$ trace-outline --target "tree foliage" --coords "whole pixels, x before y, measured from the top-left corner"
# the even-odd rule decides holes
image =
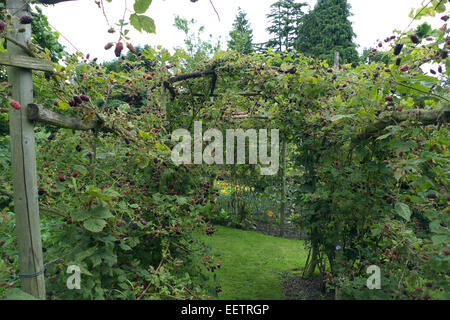
[[[228,42],[228,48],[235,51],[240,52],[244,54],[250,54],[253,50],[253,43],[252,45],[253,37],[253,31],[246,17],[248,15],[239,8],[238,12],[229,35],[230,39]]]
[[[342,63],[356,63],[358,60],[358,55],[356,49],[356,44],[352,42],[355,36],[351,23],[348,19],[350,15],[350,4],[345,0],[318,0],[315,8],[302,18],[302,22],[298,30],[298,36],[295,47],[301,52],[307,55],[331,62],[334,60],[334,52],[339,51]]]
[[[298,29],[301,23],[301,19],[304,14],[302,10],[306,3],[298,3],[294,0],[281,0],[271,4],[271,11],[267,16],[270,24],[267,30],[272,37],[265,46],[272,48],[277,51],[290,51],[295,48]]]

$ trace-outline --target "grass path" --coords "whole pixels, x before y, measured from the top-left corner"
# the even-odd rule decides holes
[[[281,276],[285,272],[303,267],[307,257],[307,253],[303,245],[303,241],[272,237],[250,231],[245,231],[218,226],[215,226],[217,232],[211,237],[198,234],[199,238],[211,247],[211,252],[223,258],[222,267],[216,271],[218,284],[222,286],[223,292],[219,294],[219,299],[224,300],[280,300],[284,299]]]

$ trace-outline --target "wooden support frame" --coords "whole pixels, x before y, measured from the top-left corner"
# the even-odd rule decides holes
[[[7,36],[15,41],[8,41],[8,51],[9,57],[15,57],[8,69],[8,80],[12,85],[12,98],[20,103],[22,107],[19,111],[11,108],[9,115],[11,146],[11,160],[14,195],[14,208],[16,223],[20,273],[22,290],[39,299],[45,299],[45,286],[43,270],[44,270],[39,211],[36,162],[35,140],[33,124],[27,118],[27,105],[33,102],[33,90],[32,69],[27,69],[28,65],[17,66],[17,61],[25,61],[29,57],[22,59],[27,53],[22,46],[19,46],[15,43],[27,43],[31,38],[31,25],[20,25],[18,19],[12,18],[14,27]],[[6,0],[6,8],[18,16],[29,14],[26,0]],[[18,32],[18,29],[24,29],[24,32]]]
[[[450,123],[450,111],[449,106],[434,110],[430,110],[430,111],[418,109],[408,110],[397,112],[391,113],[383,119],[380,120],[367,127],[364,132],[352,138],[353,142],[354,141],[367,139],[376,135],[382,130],[388,126],[397,124],[402,122],[409,121],[414,121],[419,123],[422,125],[430,125],[442,123]]]
[[[52,125],[62,128],[85,131],[101,127],[103,123],[99,120],[91,120],[87,122],[59,114],[50,110],[46,109],[44,106],[35,104],[29,104],[27,110],[27,114],[28,120],[40,122],[45,124]]]
[[[54,72],[54,66],[52,62],[47,60],[30,57],[22,55],[14,55],[10,54],[0,53],[0,64],[10,66],[21,68],[51,72]]]

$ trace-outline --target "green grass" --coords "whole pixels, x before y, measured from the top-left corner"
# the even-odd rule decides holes
[[[218,298],[222,300],[284,300],[281,275],[291,270],[303,268],[307,257],[307,253],[303,245],[303,241],[272,237],[250,231],[245,231],[218,226],[215,226],[217,232],[211,237],[201,234],[197,234],[201,240],[211,247],[211,253],[218,255],[223,258],[222,267],[215,271],[218,284],[222,286],[222,291]]]

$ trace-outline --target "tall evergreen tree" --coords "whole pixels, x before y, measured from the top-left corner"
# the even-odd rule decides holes
[[[302,8],[308,4],[304,3],[298,3],[293,0],[279,0],[271,5],[271,12],[267,16],[270,22],[270,26],[266,30],[274,37],[267,42],[267,47],[272,48],[277,51],[289,51],[295,48],[295,44],[296,34],[304,14]]]
[[[245,54],[250,54],[253,50],[253,31],[250,26],[250,24],[246,17],[248,15],[240,9],[242,8],[238,8],[238,13],[233,24],[233,27],[229,34],[231,39],[228,42],[228,48]]]
[[[304,54],[324,60],[326,60],[331,64],[334,59],[334,52],[338,51],[340,54],[340,61],[344,63],[358,63],[358,57],[356,46],[352,39],[356,36],[353,30],[352,25],[348,18],[351,16],[350,7],[347,0],[319,0],[313,10],[302,18],[302,22],[298,30],[298,35],[296,43],[296,49]]]

